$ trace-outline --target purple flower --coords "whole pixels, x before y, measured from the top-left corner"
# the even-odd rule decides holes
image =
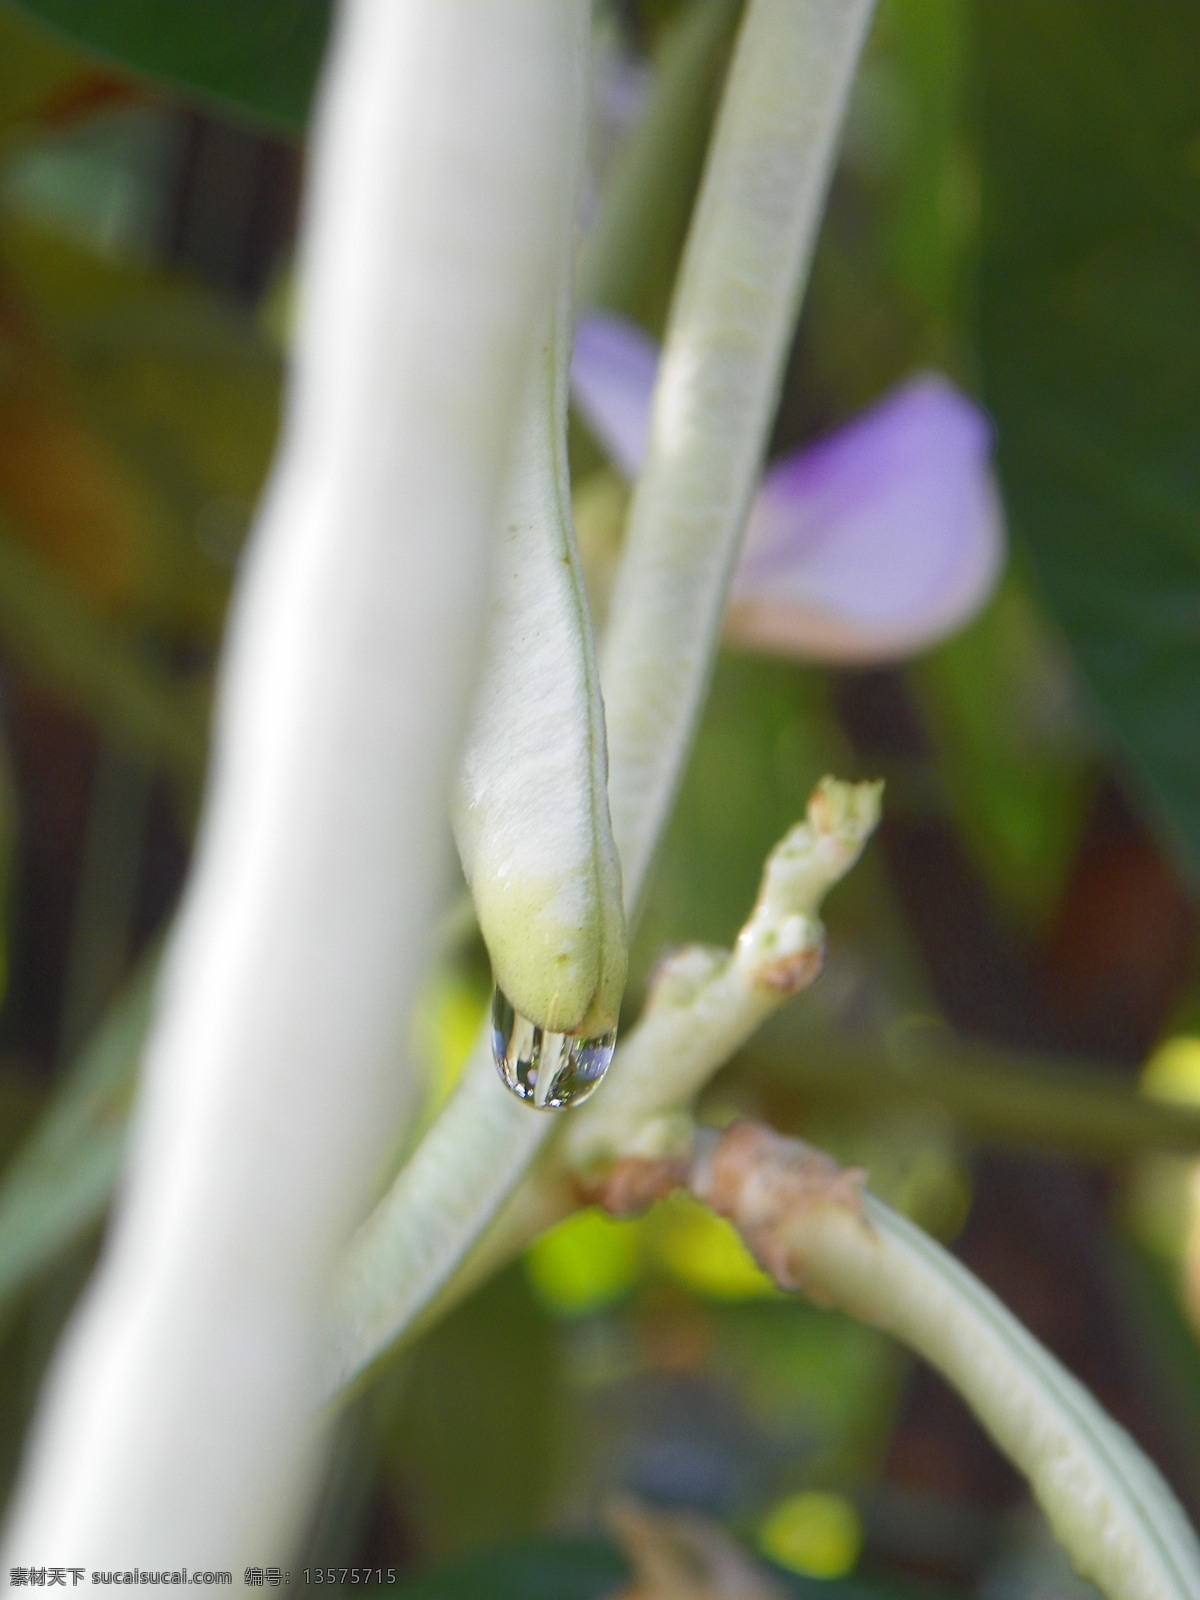
[[[770,467],[751,512],[744,549],[732,586],[726,637],[749,647],[826,662],[880,662],[912,655],[955,631],[977,614],[995,587],[1005,559],[1003,518],[991,469],[992,429],[984,413],[945,378],[929,372],[903,382],[849,424]],[[658,352],[653,340],[632,324],[615,317],[591,313],[578,324],[572,370],[572,393],[581,413],[624,477],[635,478],[646,453]]]

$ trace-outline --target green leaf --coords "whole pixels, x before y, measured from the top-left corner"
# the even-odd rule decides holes
[[[983,114],[983,249],[980,310],[985,395],[998,423],[1000,469],[1012,522],[1029,543],[1039,582],[1156,818],[1186,865],[1200,872],[1200,232],[1200,104],[1193,69],[1200,56],[1200,7],[1175,0],[1135,7],[1118,0],[1011,0],[976,7]]]
[[[248,116],[298,134],[305,127],[325,46],[330,16],[330,0],[173,0],[166,6],[159,0],[65,0],[15,0],[22,8],[80,45],[132,71],[210,97]]]

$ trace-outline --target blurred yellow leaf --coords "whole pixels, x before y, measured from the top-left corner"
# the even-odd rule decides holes
[[[680,1192],[657,1206],[648,1219],[648,1244],[654,1255],[675,1279],[694,1292],[714,1299],[734,1301],[779,1295],[775,1285],[753,1260],[733,1226]]]
[[[863,1545],[863,1530],[861,1520],[853,1504],[843,1496],[826,1492],[802,1492],[790,1495],[776,1503],[767,1513],[759,1528],[759,1545],[764,1554],[784,1568],[811,1577],[828,1579],[845,1576],[856,1565]]]
[[[595,1208],[581,1211],[541,1236],[525,1256],[528,1275],[536,1294],[549,1309],[561,1315],[579,1315],[602,1308],[623,1296],[635,1283],[641,1266],[641,1221],[618,1221]]]

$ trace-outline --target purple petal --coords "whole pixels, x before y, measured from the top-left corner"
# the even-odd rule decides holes
[[[969,621],[992,593],[1004,560],[1003,519],[990,467],[991,427],[983,412],[943,377],[926,373],[899,386],[863,415],[817,444],[784,459],[768,472],[750,516],[745,548],[732,588],[727,635],[735,643],[818,661],[868,662],[902,658],[930,645]],[[646,456],[658,355],[656,343],[636,325],[616,316],[591,312],[578,325],[571,374],[573,400],[619,471],[635,479]]]
[[[984,413],[944,378],[929,373],[905,382],[862,416],[815,445],[784,459],[769,471],[751,514],[744,553],[734,580],[727,634],[736,642],[812,660],[869,662],[900,658],[927,646],[969,621],[991,593],[1002,566],[1004,543],[1002,516],[990,469],[991,427]]]
[[[659,357],[658,343],[633,323],[616,316],[595,312],[583,316],[577,324],[571,369],[572,398],[596,438],[622,475],[631,480],[637,477],[647,452],[653,394]]]

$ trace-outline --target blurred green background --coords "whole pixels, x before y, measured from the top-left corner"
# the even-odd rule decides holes
[[[915,369],[945,370],[992,413],[1012,552],[1000,591],[965,633],[900,669],[848,672],[733,654],[724,657],[635,948],[630,1015],[662,950],[688,940],[729,944],[752,902],[761,862],[824,771],[887,778],[883,835],[829,906],[829,970],[711,1086],[706,1116],[761,1115],[869,1168],[875,1188],[955,1248],[1145,1445],[1195,1518],[1200,1515],[1200,1239],[1193,1171],[1200,1145],[1200,117],[1200,7],[1177,0],[882,0],[863,65],[771,447],[776,454],[840,423]],[[117,1172],[158,944],[184,875],[202,778],[212,673],[229,586],[273,446],[293,295],[291,264],[309,110],[330,14],[324,0],[0,0],[0,1142],[0,1479],[8,1492],[43,1365],[94,1256]],[[586,1213],[552,1234],[375,1379],[346,1414],[303,1562],[383,1569],[415,1600],[602,1597],[626,1584],[631,1538],[612,1506],[636,1504],[653,1538],[695,1513],[797,1593],[1062,1597],[1091,1592],[1066,1574],[1016,1479],[951,1393],[877,1334],[771,1292],[724,1225],[677,1200],[630,1224]],[[737,17],[736,0],[624,0],[597,8],[596,215],[634,139],[655,171],[649,203],[623,217],[589,286],[605,305],[659,333]],[[461,1063],[488,992],[483,949],[466,936],[432,975],[413,1043],[435,1105]],[[623,494],[580,423],[571,444],[582,518],[619,518]]]

